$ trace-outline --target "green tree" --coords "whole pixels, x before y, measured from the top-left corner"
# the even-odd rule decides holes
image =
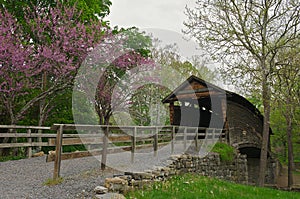
[[[292,48],[287,50],[281,50],[276,62],[277,72],[274,84],[274,88],[276,95],[274,99],[286,122],[286,134],[288,146],[288,187],[292,188],[293,182],[293,178],[292,171],[294,168],[294,160],[293,149],[292,134],[294,126],[294,122],[296,113],[296,109],[299,107],[300,89],[300,76],[299,53],[300,45],[296,48]]]
[[[87,22],[93,19],[102,18],[102,19],[110,13],[110,7],[112,4],[110,0],[70,0],[66,1],[62,0],[17,0],[19,1],[11,0],[0,0],[0,6],[1,10],[6,9],[23,23],[26,23],[24,19],[29,8],[31,12],[36,11],[42,14],[49,11],[49,7],[56,7],[58,3],[67,6],[71,7],[76,6],[77,9],[83,13],[80,16],[82,20]]]
[[[275,63],[275,58],[279,51],[288,47],[299,45],[299,31],[300,25],[299,4],[298,0],[285,1],[271,0],[255,0],[249,1],[227,0],[197,0],[195,8],[186,8],[186,15],[189,18],[185,24],[186,28],[185,33],[195,38],[201,47],[207,51],[212,57],[226,64],[226,69],[222,71],[228,76],[250,82],[253,85],[260,85],[261,94],[264,110],[263,138],[261,150],[259,180],[258,181],[259,186],[263,186],[264,184],[269,136],[270,119],[271,85],[276,70]]]

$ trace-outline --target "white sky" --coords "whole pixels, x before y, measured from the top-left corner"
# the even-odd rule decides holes
[[[158,38],[165,44],[172,44],[177,43],[180,52],[182,56],[186,57],[190,57],[196,54],[200,54],[200,52],[196,50],[197,46],[196,42],[188,42],[183,39],[182,29],[184,28],[183,22],[187,19],[184,13],[186,4],[190,7],[194,5],[194,0],[112,0],[112,5],[110,8],[110,15],[105,19],[109,20],[112,27],[117,26],[125,28],[133,27],[133,26],[137,27],[141,30],[152,33],[154,37]]]
[[[172,30],[180,33],[183,27],[183,21],[187,18],[184,14],[185,7],[186,5],[190,6],[194,6],[194,0],[111,0],[112,4],[110,8],[111,13],[108,18],[112,26],[117,25],[121,27],[129,27],[136,26],[140,28],[156,28]]]
[[[183,22],[187,20],[187,18],[184,13],[185,11],[185,7],[187,6],[191,8],[195,6],[195,0],[111,0],[112,4],[110,8],[110,15],[105,19],[109,20],[112,27],[116,26],[127,28],[135,26],[141,30],[144,30],[153,34],[153,36],[161,40],[165,46],[167,44],[172,44],[176,43],[179,48],[179,52],[183,58],[186,58],[187,60],[194,55],[202,55],[204,51],[200,51],[197,43],[191,40],[187,42],[183,37],[182,29],[185,29]],[[208,67],[216,68],[217,67],[216,63],[206,63]],[[224,86],[218,85],[222,87]]]

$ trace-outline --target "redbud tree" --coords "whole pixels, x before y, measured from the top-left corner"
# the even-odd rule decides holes
[[[71,86],[74,78],[78,69],[88,53],[106,34],[106,28],[101,25],[101,21],[94,21],[84,24],[80,19],[80,12],[75,9],[58,5],[57,7],[51,8],[44,13],[41,8],[34,12],[28,11],[25,19],[27,24],[26,29],[20,25],[15,17],[5,10],[0,13],[0,19],[1,23],[0,32],[0,41],[1,45],[0,50],[0,100],[10,117],[10,124],[17,124],[26,114],[29,110],[42,100],[54,96],[61,91]],[[43,86],[46,80],[48,85]]]

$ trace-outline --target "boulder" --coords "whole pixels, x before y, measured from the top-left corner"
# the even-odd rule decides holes
[[[108,189],[105,187],[101,186],[97,186],[96,188],[95,186],[94,192],[97,194],[104,194],[108,192]]]

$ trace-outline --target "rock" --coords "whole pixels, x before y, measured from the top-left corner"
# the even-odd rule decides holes
[[[44,152],[43,151],[39,151],[41,152],[35,153],[31,156],[33,157],[39,157],[44,156]]]
[[[116,193],[109,193],[100,195],[99,194],[95,195],[95,198],[100,199],[126,199],[124,196],[124,195]]]
[[[113,178],[106,178],[105,180],[105,184],[104,186],[110,191],[118,192],[123,193],[127,191],[128,187],[128,181],[120,178],[121,177],[115,177]]]
[[[101,186],[97,186],[96,188],[95,186],[94,192],[97,194],[103,194],[108,192],[108,189],[105,187]]]
[[[148,179],[152,179],[153,177],[153,175],[149,173],[143,172],[134,172],[131,174],[133,179],[137,180]]]

